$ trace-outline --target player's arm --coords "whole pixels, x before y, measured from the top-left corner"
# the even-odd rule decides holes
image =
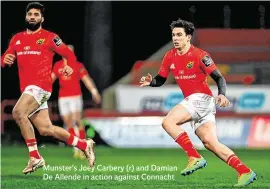
[[[88,73],[84,66],[80,62],[79,66],[80,64],[79,71],[80,77],[82,81],[86,87],[92,95],[94,101],[98,104],[101,102],[101,97],[96,87],[95,83]]]
[[[66,72],[67,75],[70,75],[73,71],[72,67],[76,67],[75,66],[77,63],[77,59],[73,51],[69,49],[65,43],[63,43],[61,39],[56,35],[54,35],[51,42],[51,49],[60,55],[67,60],[67,66],[66,65],[63,69],[64,74]],[[70,67],[66,67],[68,66],[70,66]]]
[[[92,95],[94,101],[98,104],[101,102],[101,97],[98,91],[92,78],[87,74],[88,75],[83,76],[81,79],[84,84],[89,91]]]
[[[214,71],[210,73],[211,78],[216,82],[218,89],[218,95],[216,99],[216,104],[219,104],[220,107],[226,107],[230,105],[230,102],[225,95],[226,95],[226,81],[224,77],[222,75],[218,69],[215,69]]]
[[[148,72],[147,76],[143,76],[140,81],[141,87],[145,86],[158,87],[162,86],[166,81],[170,71],[169,66],[170,60],[169,51],[164,57],[160,68],[158,74],[153,78]]]
[[[158,74],[158,75],[155,76],[152,80],[149,86],[154,87],[160,87],[161,86],[166,82],[167,78],[168,77],[164,77]]]
[[[205,53],[204,55],[200,57],[200,65],[203,71],[209,75],[211,76],[216,83],[218,88],[218,96],[216,99],[216,104],[218,104],[222,107],[225,107],[229,105],[230,103],[228,99],[226,97],[226,81],[216,66],[210,55]]]
[[[5,52],[1,57],[1,66],[4,67],[6,65],[11,66],[13,64],[16,57],[15,52],[15,47],[14,49],[15,43],[15,36],[13,36],[9,44],[8,48]]]
[[[222,75],[218,69],[215,69],[210,75],[212,79],[216,82],[218,89],[218,95],[222,94],[223,95],[225,96],[226,94],[226,81],[224,77]]]

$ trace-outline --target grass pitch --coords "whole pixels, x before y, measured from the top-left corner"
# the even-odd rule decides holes
[[[119,149],[103,147],[97,147],[96,150],[97,159],[95,169],[90,169],[86,170],[80,171],[81,166],[87,169],[87,164],[86,160],[77,160],[72,158],[72,148],[67,147],[49,146],[39,150],[46,161],[47,170],[40,169],[31,174],[23,175],[22,171],[25,167],[28,161],[28,149],[24,146],[7,146],[1,148],[1,188],[6,189],[97,189],[139,189],[144,188],[149,189],[164,188],[188,188],[192,189],[203,188],[231,188],[237,181],[237,173],[214,155],[206,150],[199,151],[209,163],[207,167],[198,171],[191,175],[185,177],[180,175],[180,171],[187,165],[187,157],[181,149]],[[250,188],[270,188],[270,150],[248,150],[235,150],[236,154],[249,166],[257,173],[258,180],[247,187]]]

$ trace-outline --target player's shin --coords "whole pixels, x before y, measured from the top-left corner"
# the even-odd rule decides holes
[[[175,139],[175,142],[179,144],[183,149],[189,157],[201,158],[200,154],[198,152],[194,147],[189,137],[186,132],[181,133],[179,136],[178,135]]]

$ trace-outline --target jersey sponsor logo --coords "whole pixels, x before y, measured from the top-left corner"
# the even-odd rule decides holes
[[[42,45],[44,43],[45,39],[44,38],[42,39],[38,39],[36,43],[37,44]]]
[[[171,63],[170,69],[175,69],[175,67],[174,62],[172,65]]]
[[[175,79],[187,80],[188,79],[195,79],[196,78],[196,74],[192,74],[194,75],[187,75],[179,76],[175,76]]]
[[[39,51],[19,51],[21,52],[17,52],[17,56],[22,55],[41,55],[41,52]]]
[[[56,35],[53,39],[53,41],[57,47],[61,45],[62,44],[62,40],[57,36]]]
[[[213,64],[213,61],[209,55],[205,55],[202,59],[203,60],[201,60],[203,64],[207,67],[208,67]]]
[[[179,74],[184,74],[184,70],[179,70]]]
[[[185,66],[190,69],[191,68],[193,67],[194,63],[195,62],[191,61]]]
[[[30,50],[30,46],[26,46],[25,45],[24,50],[28,51],[26,50]]]

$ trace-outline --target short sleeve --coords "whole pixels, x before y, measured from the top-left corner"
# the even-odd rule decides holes
[[[50,39],[50,48],[52,48],[52,49],[57,51],[57,49],[61,47],[63,43],[62,39],[56,34],[52,33],[51,32]]]
[[[199,59],[201,69],[206,73],[209,75],[215,70],[217,69],[217,68],[209,53],[203,52],[200,57],[200,61]]]
[[[170,52],[171,51],[167,52],[163,58],[161,66],[158,73],[159,75],[165,78],[167,78],[170,72],[169,65],[171,61]]]

